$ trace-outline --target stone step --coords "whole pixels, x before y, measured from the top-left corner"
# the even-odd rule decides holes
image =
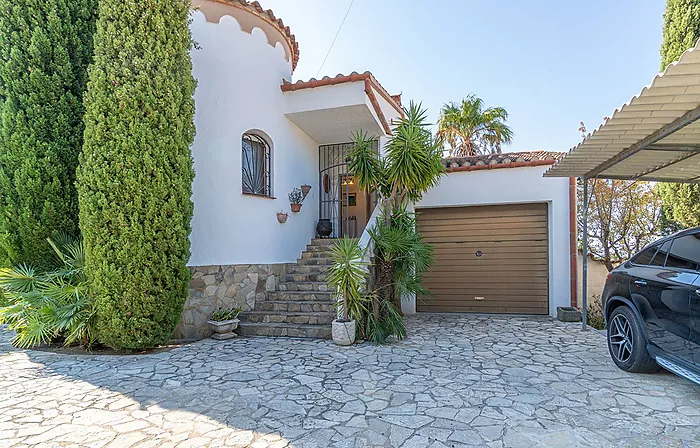
[[[307,245],[306,248],[305,252],[314,252],[322,254],[324,254],[324,256],[329,256],[332,249],[332,246],[328,245]]]
[[[310,257],[304,258],[302,253],[302,258],[297,260],[296,265],[303,266],[323,266],[327,267],[332,265],[333,261],[331,258],[321,257]]]
[[[297,291],[273,291],[267,293],[267,301],[288,301],[297,302],[318,301],[335,303],[332,292],[324,291],[315,291],[311,290],[305,291]]]
[[[302,324],[319,325],[330,324],[335,318],[335,313],[329,312],[288,312],[278,311],[274,312],[262,311],[251,311],[239,314],[239,318],[242,322],[261,323],[279,323]]]
[[[315,246],[332,246],[336,244],[336,242],[340,239],[330,238],[314,238],[316,239],[312,239],[310,245]]]
[[[238,333],[243,336],[274,336],[329,339],[331,336],[331,325],[310,325],[279,323],[260,323],[240,322]]]
[[[278,287],[278,291],[305,291],[309,292],[314,291],[323,292],[327,292],[331,291],[331,287],[330,287],[324,282],[296,282],[293,281],[289,282],[281,282]]]
[[[335,313],[336,311],[336,304],[334,301],[324,300],[319,301],[315,300],[300,301],[288,300],[267,300],[256,303],[256,308],[260,307],[261,311],[272,312],[301,312],[308,313],[312,312]]]
[[[324,274],[328,272],[329,266],[325,265],[293,265],[287,268],[287,274]]]
[[[286,274],[286,282],[324,282],[326,278],[326,274]]]
[[[302,260],[311,259],[330,259],[331,256],[329,251],[306,251],[301,254],[301,258]]]

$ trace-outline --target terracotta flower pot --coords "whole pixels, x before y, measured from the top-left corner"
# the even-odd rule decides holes
[[[288,218],[288,214],[286,213],[278,212],[277,215],[277,219],[280,224],[283,224],[287,222]]]
[[[291,205],[290,203],[291,209],[291,211],[295,213],[299,212],[301,210],[302,204],[296,204],[292,203]]]
[[[304,198],[306,198],[312,187],[310,185],[306,184],[300,187],[302,191]]]

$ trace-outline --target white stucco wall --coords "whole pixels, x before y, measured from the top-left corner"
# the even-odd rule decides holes
[[[453,172],[442,178],[439,186],[428,192],[420,202],[416,204],[416,209],[431,207],[488,205],[544,202],[548,203],[549,223],[550,282],[549,287],[549,315],[556,316],[556,306],[570,306],[570,289],[569,202],[569,178],[542,178],[543,174],[549,166],[506,168],[487,170]],[[415,300],[408,300],[403,306],[405,312],[415,312]]]
[[[194,215],[192,224],[190,265],[259,264],[291,262],[297,259],[314,234],[318,215],[318,145],[283,115],[287,107],[280,86],[282,79],[291,80],[291,63],[287,61],[282,45],[271,46],[262,30],[255,28],[251,34],[241,31],[238,22],[230,16],[221,17],[220,23],[207,23],[202,12],[195,12],[191,26],[193,37],[201,48],[192,51],[193,71],[197,81],[195,122],[198,133],[192,148],[196,175],[193,187]],[[243,195],[241,184],[241,135],[248,130],[261,130],[272,144],[272,186],[274,199]],[[300,213],[291,213],[287,193],[303,184],[313,185]],[[286,211],[290,215],[286,224],[279,224],[276,217],[277,211]]]

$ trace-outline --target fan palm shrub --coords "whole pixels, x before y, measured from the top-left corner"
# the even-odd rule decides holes
[[[367,333],[372,341],[382,343],[392,334],[400,338],[406,336],[400,306],[401,296],[408,293],[427,293],[422,286],[421,274],[428,268],[431,261],[431,251],[416,231],[414,216],[407,211],[409,204],[419,201],[426,192],[437,185],[445,170],[442,161],[442,142],[432,134],[425,109],[419,104],[411,102],[408,108],[404,108],[404,116],[396,122],[386,145],[383,158],[373,148],[376,139],[361,131],[352,134],[353,147],[349,155],[349,170],[356,179],[359,189],[377,194],[378,202],[384,213],[382,222],[371,234],[375,247],[375,286],[370,315],[367,320]]]
[[[55,268],[49,271],[39,271],[29,265],[19,265],[12,268],[0,268],[0,286],[6,302],[4,307],[0,308],[0,323],[7,324],[17,333],[11,342],[18,347],[26,348],[49,343],[58,338],[62,338],[65,345],[77,343],[89,347],[95,342],[94,330],[95,310],[92,303],[86,293],[86,277],[84,271],[85,252],[82,240],[63,236],[54,240],[47,240],[57,256],[54,262]]]
[[[492,107],[486,108],[482,99],[470,94],[458,104],[453,102],[445,105],[442,109],[438,123],[438,136],[450,145],[449,155],[459,157],[474,156],[479,154],[502,153],[502,145],[511,143],[514,135],[512,130],[506,123],[509,114],[503,107]]]

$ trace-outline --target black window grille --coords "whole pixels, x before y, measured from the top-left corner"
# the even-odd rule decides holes
[[[251,134],[245,133],[242,138],[242,189],[243,193],[267,196],[271,196],[270,163],[270,147],[266,140],[255,134]]]

